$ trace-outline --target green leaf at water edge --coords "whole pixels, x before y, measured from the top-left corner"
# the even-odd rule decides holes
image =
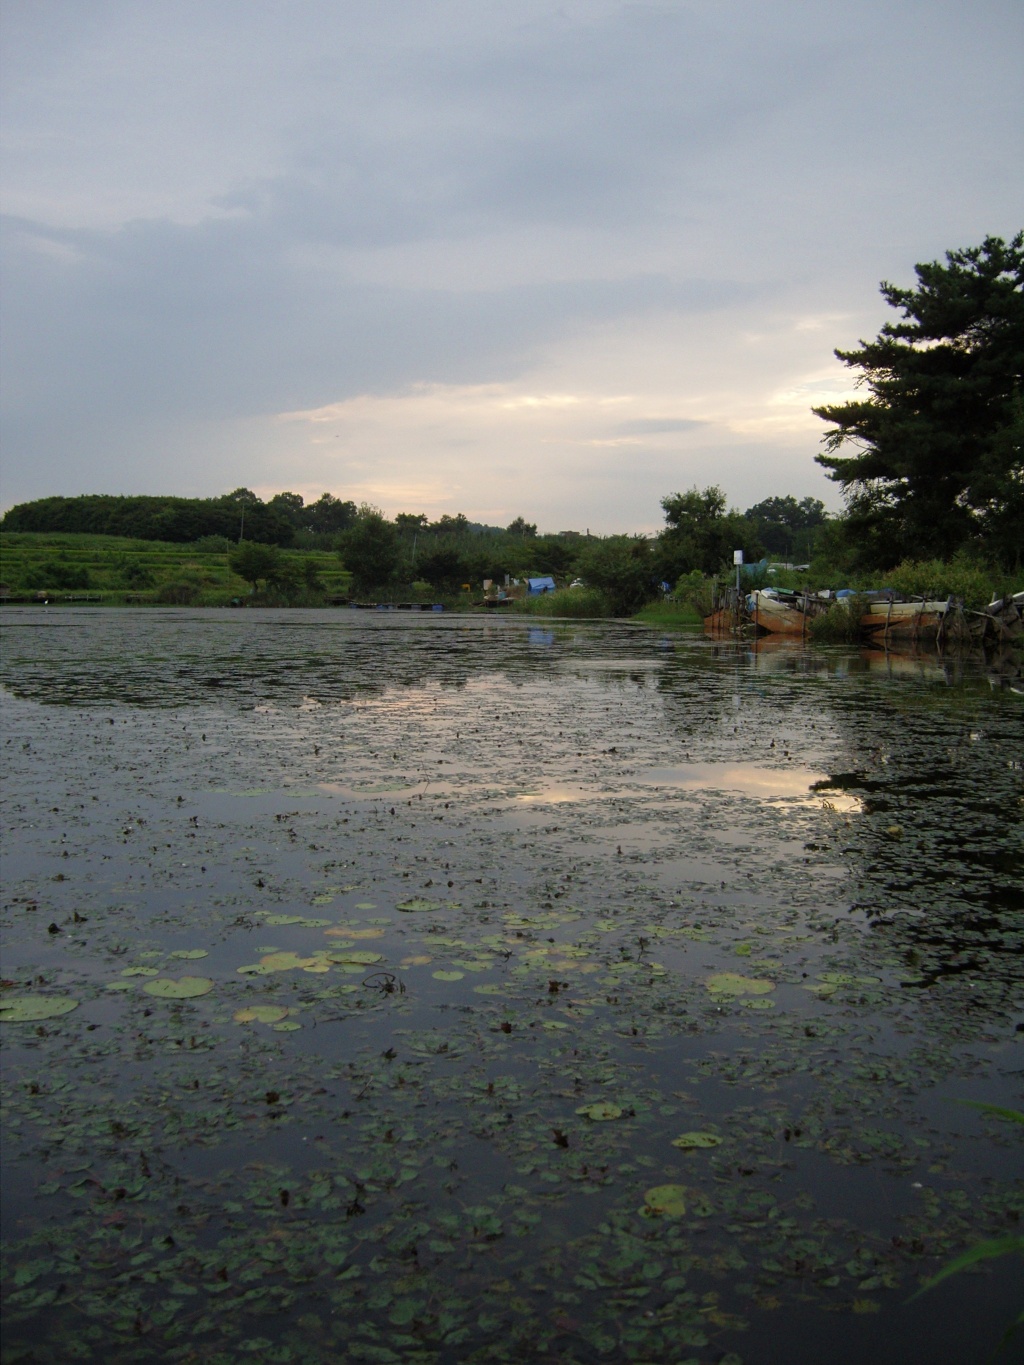
[[[1024,1112],[989,1103],[956,1098],[953,1102],[963,1105],[1005,1120],[1024,1125]]]
[[[910,1302],[931,1289],[950,1276],[978,1262],[1016,1253],[1024,1255],[1024,1235],[1014,1234],[999,1238],[987,1240],[972,1247],[951,1261],[929,1280],[925,1281],[908,1302]]]

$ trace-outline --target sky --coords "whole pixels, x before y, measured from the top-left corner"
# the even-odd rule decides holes
[[[913,265],[1024,225],[1024,6],[1013,0],[358,0],[5,0],[0,18],[2,253],[0,504],[92,492],[213,496],[245,485],[265,497],[282,490],[370,502],[387,512],[458,513],[499,526],[522,514],[545,530],[656,531],[663,496],[717,483],[740,510],[774,494],[841,501],[815,460],[824,426],[810,407],[852,395],[855,375],[832,354],[874,334],[891,313],[878,294],[880,280],[913,285]]]

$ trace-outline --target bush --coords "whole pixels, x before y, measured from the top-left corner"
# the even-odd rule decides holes
[[[891,587],[906,596],[919,596],[935,600],[953,597],[961,601],[968,610],[980,610],[995,596],[992,575],[965,556],[957,555],[949,563],[939,560],[923,561],[905,560],[893,570],[883,576],[883,586]]]
[[[123,586],[133,590],[144,589],[152,587],[156,581],[153,572],[146,566],[136,559],[121,557],[115,564],[118,579]]]
[[[648,602],[657,598],[660,592],[651,546],[646,537],[621,535],[589,543],[579,558],[579,571],[588,588],[598,590],[608,601],[612,615],[631,616]]]
[[[223,535],[205,535],[192,542],[191,548],[200,553],[227,553],[232,547],[233,542]]]
[[[714,587],[713,580],[704,576],[700,570],[694,570],[679,579],[675,587],[674,594],[677,599],[690,608],[702,619],[711,614],[714,603]]]
[[[155,595],[155,599],[158,603],[168,605],[192,605],[198,600],[201,590],[197,583],[184,580],[166,582],[160,586]]]
[[[91,587],[91,578],[88,568],[57,560],[45,562],[30,570],[26,576],[29,586],[41,589],[80,590]]]
[[[865,600],[858,596],[840,600],[835,603],[824,613],[811,618],[808,624],[808,632],[811,638],[820,643],[857,642],[861,637],[860,619],[866,610]]]

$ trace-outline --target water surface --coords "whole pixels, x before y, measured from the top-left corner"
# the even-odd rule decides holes
[[[5,777],[4,1002],[30,995],[79,1002],[60,1017],[2,1024],[6,1089],[5,1272],[10,1360],[525,1362],[914,1362],[982,1361],[1018,1307],[1013,1262],[995,1262],[908,1305],[916,1284],[968,1244],[1020,1226],[1019,1129],[955,1103],[964,1099],[1021,1107],[1023,722],[1020,693],[973,665],[843,651],[757,650],[611,622],[534,627],[521,620],[292,612],[25,611],[4,610],[2,663]],[[199,977],[203,994],[175,1000],[152,990]]]

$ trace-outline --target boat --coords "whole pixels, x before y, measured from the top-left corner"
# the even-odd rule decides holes
[[[860,619],[861,625],[871,636],[881,633],[883,637],[917,640],[942,640],[946,635],[960,637],[966,634],[963,612],[953,598],[929,600],[922,598],[908,601],[893,599],[872,601]]]
[[[827,611],[834,603],[834,599],[809,592],[788,592],[783,589],[755,589],[746,599],[747,616],[754,626],[770,634],[792,635],[806,637],[811,619]]]

